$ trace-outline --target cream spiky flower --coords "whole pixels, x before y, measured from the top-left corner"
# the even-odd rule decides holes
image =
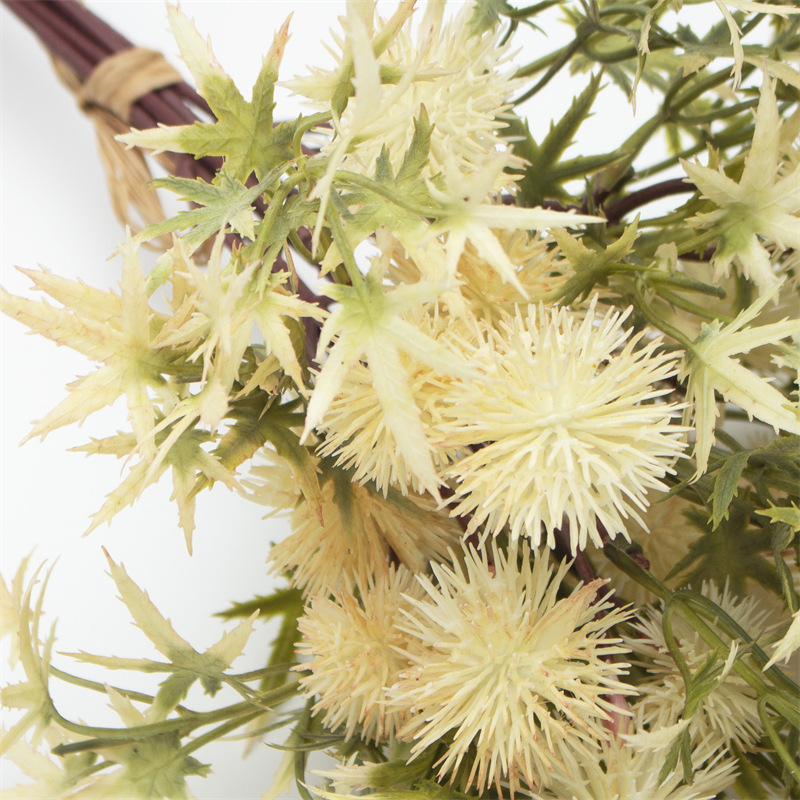
[[[626,532],[626,517],[644,524],[639,511],[645,509],[648,490],[666,490],[662,480],[683,447],[677,438],[682,430],[671,424],[677,406],[654,401],[669,391],[658,384],[675,374],[671,357],[657,352],[660,342],[622,328],[629,312],[596,312],[596,297],[583,317],[565,308],[549,309],[533,307],[485,333],[484,344],[475,350],[475,360],[482,363],[487,379],[485,383],[454,381],[443,426],[445,447],[475,447],[475,451],[452,465],[443,474],[456,479],[455,494],[460,501],[452,513],[471,514],[470,532],[487,522],[487,531],[497,534],[507,523],[514,538],[525,534],[538,546],[544,525],[548,547],[555,546],[555,531],[568,523],[572,550],[585,547],[588,540],[600,544],[599,524],[612,536]]]
[[[714,754],[708,744],[693,749],[691,756],[693,770],[691,783],[685,783],[683,772],[679,767],[668,774],[663,781],[659,779],[665,756],[659,749],[643,748],[623,735],[623,739],[615,738],[603,741],[598,751],[585,750],[569,770],[557,769],[548,782],[547,790],[535,795],[535,800],[638,800],[711,800],[732,783],[736,776],[736,761],[723,759],[724,750]]]
[[[305,442],[312,430],[321,424],[327,411],[352,368],[363,359],[368,367],[374,389],[380,404],[384,423],[390,431],[407,467],[413,471],[418,485],[437,496],[440,480],[433,465],[432,446],[428,441],[409,384],[410,379],[400,354],[405,354],[441,373],[469,378],[475,375],[474,370],[452,350],[430,337],[403,317],[434,302],[446,287],[444,283],[435,284],[424,282],[398,287],[386,292],[383,286],[381,264],[374,263],[367,276],[352,286],[326,285],[323,291],[339,303],[322,328],[317,355],[319,361],[330,345],[330,350],[318,376],[308,409],[301,443]]]
[[[762,293],[779,284],[764,242],[776,245],[782,250],[800,247],[800,162],[783,161],[781,157],[781,123],[775,95],[774,82],[765,77],[761,91],[752,143],[739,182],[735,181],[723,171],[682,161],[685,171],[701,193],[717,205],[717,210],[697,215],[689,222],[701,227],[713,227],[721,232],[720,241],[712,260],[715,271],[715,280],[728,275],[731,264],[735,262],[742,274],[755,283]]]
[[[426,486],[420,479],[419,465],[408,461],[407,448],[401,447],[396,440],[397,427],[389,425],[380,397],[367,366],[357,362],[348,373],[318,430],[324,437],[317,449],[317,455],[335,457],[337,466],[353,470],[353,480],[362,483],[371,480],[385,495],[391,485],[403,492],[425,492]],[[434,445],[439,438],[437,425],[441,400],[452,378],[409,356],[401,353],[403,369],[408,376],[408,388],[419,415],[420,422],[434,466],[440,470],[457,454]],[[457,320],[424,312],[410,314],[407,321],[440,346],[447,346],[452,329],[459,327]],[[452,347],[453,358],[457,363],[461,358],[460,351]]]
[[[400,711],[386,709],[386,692],[408,660],[402,655],[407,636],[396,626],[401,607],[408,604],[408,598],[423,594],[412,574],[402,566],[387,572],[361,589],[360,600],[346,590],[335,592],[331,598],[318,595],[311,599],[298,623],[302,639],[297,649],[299,655],[311,659],[293,669],[309,672],[300,682],[307,696],[318,696],[313,713],[324,712],[323,725],[333,730],[343,727],[346,739],[357,735],[368,741],[378,741],[393,735],[402,718]]]
[[[719,392],[726,401],[733,403],[745,410],[750,418],[756,418],[779,430],[800,434],[800,409],[770,384],[769,379],[760,377],[739,362],[733,355],[745,354],[758,347],[775,343],[781,339],[800,334],[800,320],[788,319],[754,328],[749,326],[775,294],[773,290],[764,294],[748,308],[739,313],[731,323],[724,325],[718,320],[702,325],[701,333],[692,344],[678,376],[682,381],[688,377],[686,396],[690,405],[685,412],[686,423],[692,411],[696,437],[694,453],[697,463],[696,477],[702,475],[708,466],[708,458],[715,439],[714,430],[718,411],[714,392]]]
[[[388,22],[377,17],[377,2],[348,2],[346,18],[342,18],[344,36],[333,34],[341,52],[337,57],[339,64],[331,71],[315,69],[311,75],[286,82],[286,86],[311,99],[319,109],[337,111],[336,104],[342,99],[342,84],[353,76],[354,91],[341,113],[334,116],[335,137],[327,148],[335,167],[372,175],[377,157],[385,145],[396,172],[414,136],[414,119],[423,105],[433,126],[430,159],[423,176],[431,177],[442,171],[446,157],[453,157],[457,170],[472,173],[489,153],[503,152],[506,164],[517,163],[499,134],[506,124],[504,113],[521,82],[514,80],[508,45],[500,44],[501,30],[473,34],[470,27],[474,4],[465,2],[451,19],[445,20],[445,2],[429,2],[415,32],[413,28],[413,3],[403,2]]]
[[[651,729],[667,728],[682,718],[686,697],[685,685],[681,672],[667,648],[663,625],[663,612],[653,609],[641,615],[633,626],[637,635],[624,639],[647,670],[649,678],[640,682],[637,687],[642,692],[634,710],[643,723]],[[735,743],[746,746],[754,743],[759,737],[761,729],[756,691],[731,669],[732,659],[736,657],[736,648],[732,647],[731,653],[712,691],[700,701],[696,711],[690,718],[689,729],[693,742]],[[772,612],[764,609],[754,597],[739,598],[726,588],[720,591],[716,585],[704,583],[700,592],[731,617],[747,632],[763,644],[763,638],[770,635]],[[689,671],[693,674],[708,660],[711,650],[698,633],[677,616],[672,616],[672,631]]]
[[[413,600],[398,627],[408,635],[407,656],[410,662],[390,691],[390,708],[410,715],[398,732],[398,739],[413,742],[412,756],[447,741],[447,749],[438,762],[440,780],[463,766],[470,771],[466,783],[481,792],[487,785],[508,783],[513,791],[523,783],[532,786],[561,759],[564,749],[575,742],[603,736],[603,725],[620,710],[606,696],[631,692],[619,679],[628,665],[614,659],[627,651],[606,633],[629,613],[595,600],[603,581],[595,581],[558,600],[558,594],[569,565],[564,563],[552,571],[547,554],[533,553],[526,543],[514,543],[506,554],[493,542],[490,554],[465,548],[453,566],[433,565],[433,578],[417,576],[427,596]]]
[[[449,548],[455,546],[462,534],[460,526],[443,512],[437,511],[435,503],[428,497],[411,493],[405,496],[393,489],[384,495],[371,486],[353,483],[350,474],[338,469],[332,469],[321,477],[319,508],[303,498],[290,471],[284,468],[267,476],[267,483],[260,488],[251,483],[257,494],[264,494],[266,504],[284,501],[284,508],[291,509],[290,523],[294,533],[272,547],[269,558],[275,573],[291,572],[293,584],[309,594],[324,594],[339,589],[351,591],[368,585],[373,578],[388,574],[392,557],[413,571],[425,570],[429,559],[445,558]]]
[[[498,322],[504,314],[514,314],[517,306],[528,302],[535,303],[545,296],[554,292],[569,279],[571,271],[562,260],[557,260],[557,249],[549,247],[552,241],[524,230],[502,230],[495,233],[511,263],[518,265],[517,278],[524,291],[519,293],[509,282],[502,280],[492,265],[481,258],[471,244],[466,247],[458,262],[457,273],[461,281],[460,292],[468,300],[473,313],[478,317]]]

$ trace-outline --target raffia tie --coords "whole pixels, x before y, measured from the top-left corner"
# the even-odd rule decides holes
[[[157,193],[146,186],[152,175],[141,150],[137,148],[129,149],[114,139],[116,135],[127,132],[130,128],[130,111],[133,104],[150,92],[182,81],[181,75],[158,52],[142,48],[131,48],[109,56],[98,64],[83,85],[63,61],[55,59],[54,64],[58,75],[74,94],[81,108],[93,122],[97,136],[100,157],[105,171],[113,209],[117,218],[136,233],[143,225],[159,223],[165,216]],[[168,170],[172,170],[171,160],[166,153],[157,157]],[[157,244],[163,249],[170,245],[170,237],[162,237]]]
[[[129,123],[131,106],[148,93],[182,81],[181,75],[164,59],[163,54],[144,48],[133,47],[109,56],[98,64],[77,94],[79,103],[84,110],[94,107],[105,108],[124,121]]]

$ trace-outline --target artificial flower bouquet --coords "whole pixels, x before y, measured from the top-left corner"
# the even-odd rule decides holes
[[[160,661],[80,654],[82,662],[153,675],[152,693],[86,679],[54,657],[54,636],[46,627],[45,569],[2,583],[3,625],[25,678],[2,689],[3,705],[16,710],[1,749],[37,779],[7,796],[188,798],[187,778],[208,772],[201,747],[234,732],[254,740],[285,729],[285,756],[264,796],[566,800],[700,800],[717,797],[800,797],[800,697],[791,655],[800,645],[800,453],[798,275],[800,264],[800,17],[796,6],[741,0],[685,3],[668,0],[548,0],[524,7],[502,0],[457,3],[350,0],[329,45],[335,64],[289,80],[279,72],[290,24],[279,27],[247,101],[184,11],[168,7],[169,24],[207,110],[204,120],[118,132],[117,141],[137,151],[218,159],[216,171],[193,178],[171,173],[150,183],[188,202],[186,209],[126,233],[118,291],[107,292],[22,265],[45,300],[2,293],[2,311],[96,364],[32,430],[41,437],[124,398],[130,428],[81,447],[85,451],[127,459],[123,480],[94,516],[91,529],[109,521],[167,472],[187,546],[191,549],[196,497],[218,482],[290,520],[292,534],[271,548],[268,569],[284,584],[226,612],[240,622],[202,653],[181,637],[119,563],[109,557],[110,572],[131,616],[163,657]],[[656,95],[656,111],[604,152],[569,147],[613,92]],[[105,694],[121,722],[101,728],[58,707],[49,687],[58,680]],[[575,97],[547,134],[534,137],[525,118],[547,84],[567,71]],[[264,618],[279,618],[280,628],[261,669],[238,673],[233,665]],[[279,80],[307,100],[308,113],[286,120],[273,100]],[[197,684],[212,697],[224,686],[238,698],[205,711],[187,705]],[[548,51],[541,33],[556,21],[571,27],[567,43]],[[314,750],[334,756],[323,770],[308,765]],[[142,267],[147,247],[161,248],[153,269]],[[538,34],[535,57],[517,41]],[[693,13],[713,12],[702,32]]]

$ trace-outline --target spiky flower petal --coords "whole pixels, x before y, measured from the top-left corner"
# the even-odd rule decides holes
[[[366,587],[375,576],[387,575],[393,556],[412,571],[425,570],[429,559],[445,558],[449,548],[454,547],[462,536],[461,527],[443,512],[438,512],[434,502],[428,497],[411,493],[405,496],[393,489],[384,494],[377,491],[373,484],[361,485],[353,483],[351,474],[337,469],[323,475],[320,488],[321,506],[317,508],[305,499],[288,470],[269,470],[260,476],[268,481],[260,490],[267,498],[291,511],[290,523],[294,533],[275,545],[270,552],[270,561],[275,572],[291,572],[293,584],[309,594],[324,594],[340,589],[354,591],[356,587]]]
[[[659,339],[647,340],[622,328],[627,315],[612,311],[598,315],[594,301],[583,318],[565,308],[546,310],[530,306],[527,312],[486,331],[484,343],[475,350],[474,360],[484,366],[485,383],[455,381],[448,397],[450,418],[442,423],[446,446],[472,447],[474,452],[448,468],[444,474],[458,480],[455,492],[460,501],[453,513],[471,513],[470,532],[488,521],[487,530],[496,534],[508,523],[514,538],[525,534],[538,546],[544,525],[548,547],[555,546],[555,531],[568,523],[572,550],[585,547],[588,539],[600,544],[599,524],[612,536],[625,532],[628,516],[645,526],[639,511],[645,509],[648,490],[666,490],[662,480],[681,451],[680,430],[671,423],[677,406],[655,401],[668,391],[658,384],[675,374],[671,357],[658,352]]]
[[[347,739],[356,734],[367,740],[376,741],[391,736],[402,717],[396,710],[387,712],[385,707],[386,687],[391,685],[407,662],[401,653],[407,637],[395,626],[401,606],[407,602],[403,595],[409,593],[420,595],[421,591],[415,584],[413,574],[401,567],[389,571],[360,592],[360,601],[348,591],[335,592],[332,598],[315,596],[297,623],[303,638],[297,652],[312,659],[294,669],[310,672],[300,681],[308,697],[315,694],[319,698],[314,707],[314,713],[325,712],[323,723],[330,729],[344,728]]]
[[[600,737],[611,712],[618,712],[606,695],[631,691],[618,680],[628,665],[616,662],[615,657],[626,652],[617,639],[605,637],[609,629],[628,616],[625,610],[608,611],[609,604],[595,601],[601,580],[576,589],[566,599],[557,599],[568,564],[563,563],[553,572],[546,554],[533,554],[526,543],[516,543],[506,555],[493,541],[491,552],[466,549],[455,566],[433,565],[434,579],[417,576],[427,596],[414,600],[398,626],[408,635],[407,655],[411,663],[391,690],[391,708],[410,715],[397,737],[413,743],[412,756],[443,742],[450,742],[438,763],[440,779],[466,764],[469,772],[467,783],[482,791],[488,784],[537,785],[540,775],[561,759],[563,750],[574,742]]]

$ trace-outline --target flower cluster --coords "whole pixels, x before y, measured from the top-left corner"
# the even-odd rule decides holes
[[[799,639],[800,436],[798,299],[800,74],[791,65],[800,41],[796,9],[741,0],[714,0],[725,19],[704,37],[692,31],[689,11],[661,1],[567,7],[572,43],[522,65],[514,41],[547,25],[546,2],[518,8],[508,2],[400,1],[387,17],[377,0],[348,0],[332,45],[334,65],[282,83],[311,102],[313,112],[280,122],[274,101],[289,23],[278,30],[247,101],[190,20],[177,6],[168,11],[175,38],[212,116],[192,124],[130,131],[117,138],[128,147],[217,159],[209,179],[170,175],[153,183],[190,203],[190,208],[125,238],[120,291],[101,291],[44,271],[25,270],[47,301],[0,294],[3,312],[98,364],[31,432],[40,437],[124,399],[130,428],[75,449],[125,458],[125,477],[93,518],[90,530],[111,519],[169,470],[186,543],[191,549],[196,497],[218,481],[286,518],[290,533],[272,540],[267,568],[281,585],[225,612],[243,620],[206,652],[189,646],[115,562],[109,567],[124,603],[166,662],[81,655],[85,662],[167,675],[152,695],[85,680],[52,666],[53,640],[39,637],[40,604],[21,572],[2,592],[3,628],[26,679],[3,690],[2,703],[21,713],[3,746],[17,762],[37,765],[46,796],[188,797],[186,779],[207,769],[190,754],[204,743],[243,727],[253,739],[291,723],[286,757],[267,798],[307,783],[306,752],[328,748],[340,762],[315,790],[323,798],[363,796],[706,800],[733,786],[762,798],[797,781],[798,687],[790,675]],[[662,97],[657,115],[605,152],[569,151],[591,114],[602,112],[603,74],[631,97],[643,83]],[[63,718],[50,697],[50,674],[107,695],[125,727],[99,729]],[[531,132],[526,105],[564,67],[593,73],[548,133]],[[230,671],[259,617],[281,618],[271,654],[262,670]],[[195,682],[211,695],[223,689],[237,700],[210,712],[191,708]],[[767,11],[776,17],[768,46],[746,39]],[[711,71],[728,29],[735,74]],[[670,134],[670,156],[653,162],[648,145],[661,129]],[[688,195],[668,212],[648,215],[649,202]],[[160,243],[163,251],[148,272],[139,248]],[[64,770],[36,748],[49,741]],[[708,166],[690,160],[709,145]]]
[[[545,552],[532,553],[526,545],[503,552],[496,546],[480,552],[468,549],[454,557],[454,566],[433,563],[431,579],[419,575],[411,588],[408,573],[393,573],[389,581],[361,591],[361,605],[351,594],[337,593],[333,598],[315,597],[299,624],[303,636],[300,651],[313,657],[300,668],[311,672],[303,681],[306,691],[321,698],[314,710],[326,710],[324,725],[335,729],[341,725],[349,738],[359,725],[376,739],[376,732],[394,730],[397,740],[411,743],[411,761],[437,749],[438,742],[450,742],[436,765],[439,778],[453,779],[463,768],[465,785],[481,791],[490,784],[516,791],[521,785],[533,788],[581,743],[595,744],[604,739],[606,726],[620,710],[610,698],[634,692],[621,680],[628,665],[616,658],[628,651],[606,633],[630,614],[597,599],[602,580],[576,589],[559,599],[558,594],[569,565],[563,562],[554,572]]]

